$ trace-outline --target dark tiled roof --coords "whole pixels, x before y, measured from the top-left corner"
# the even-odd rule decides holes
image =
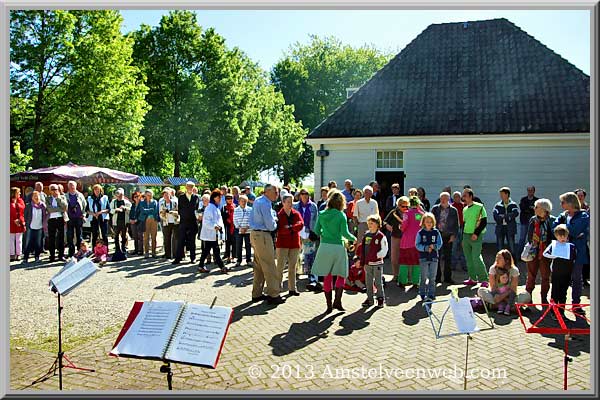
[[[310,133],[309,138],[499,133],[590,132],[590,81],[587,75],[506,19],[430,25],[332,114]]]
[[[167,178],[168,182],[172,185],[175,186],[179,186],[184,185],[188,182],[186,181],[191,181],[195,184],[199,184],[197,180],[193,178],[177,177],[169,177],[171,178]]]

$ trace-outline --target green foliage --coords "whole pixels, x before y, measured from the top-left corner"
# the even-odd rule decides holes
[[[300,153],[304,133],[293,117],[293,109],[285,104],[283,96],[270,85],[267,75],[238,48],[228,49],[224,39],[211,28],[204,31],[197,23],[195,13],[186,11],[176,11],[164,16],[156,28],[144,26],[132,35],[135,39],[135,61],[146,76],[150,91],[147,98],[152,107],[146,118],[143,134],[146,139],[146,153],[143,159],[143,169],[148,174],[155,174],[194,177],[214,187],[223,184],[234,184],[265,169],[287,167]]]
[[[25,171],[27,168],[33,157],[32,155],[33,151],[32,149],[28,149],[24,152],[21,151],[21,146],[19,141],[14,141],[12,149],[10,156],[10,172],[11,174]]]
[[[198,76],[201,46],[201,29],[197,23],[195,13],[187,11],[174,11],[162,17],[158,26],[151,28],[145,24],[130,36],[135,40],[134,51],[135,64],[140,67],[147,79],[147,84],[150,88],[147,99],[152,107],[146,118],[143,131],[146,153],[143,158],[143,169],[148,174],[160,174],[164,176],[180,176],[182,162],[188,161],[190,146],[199,128],[199,124],[202,117],[200,113],[203,83]]]
[[[110,10],[93,11],[27,10],[11,12],[11,101],[11,133],[15,132],[27,147],[36,149],[30,164],[34,167],[61,164],[70,161],[83,164],[105,165],[126,170],[136,170],[142,155],[143,138],[139,134],[148,107],[145,98],[147,89],[137,67],[132,66],[133,40],[122,35],[120,29],[122,18],[118,11]]]
[[[345,101],[347,88],[361,86],[390,59],[391,55],[384,54],[372,46],[364,46],[357,48],[345,45],[333,37],[321,38],[311,34],[309,44],[295,43],[274,67],[271,73],[272,82],[283,95],[287,104],[293,105],[295,117],[309,133],[312,130]],[[301,157],[289,169],[289,176],[301,178],[313,172],[313,153],[311,147],[305,144]]]

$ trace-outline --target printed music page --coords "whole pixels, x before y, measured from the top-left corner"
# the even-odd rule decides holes
[[[118,356],[133,356],[147,358],[153,358],[162,360],[170,338],[175,328],[176,323],[184,303],[182,302],[159,302],[152,301],[144,303],[137,317],[131,326],[112,352],[110,352]]]
[[[227,330],[232,312],[230,307],[215,306],[211,309],[208,305],[204,305],[188,304],[181,319],[173,339],[170,345],[165,358],[170,361],[207,366],[215,368]]]

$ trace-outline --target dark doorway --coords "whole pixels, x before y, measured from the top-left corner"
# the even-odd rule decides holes
[[[403,171],[376,171],[375,175],[375,179],[378,183],[380,187],[382,203],[384,206],[388,196],[392,195],[391,187],[393,183],[398,183],[400,187],[400,194],[403,195],[405,194],[404,187],[404,181],[405,175]]]

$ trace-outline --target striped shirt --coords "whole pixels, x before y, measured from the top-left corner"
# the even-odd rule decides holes
[[[243,208],[239,206],[234,209],[234,226],[236,229],[243,228],[249,228],[249,219],[250,213],[253,207],[247,206]]]

